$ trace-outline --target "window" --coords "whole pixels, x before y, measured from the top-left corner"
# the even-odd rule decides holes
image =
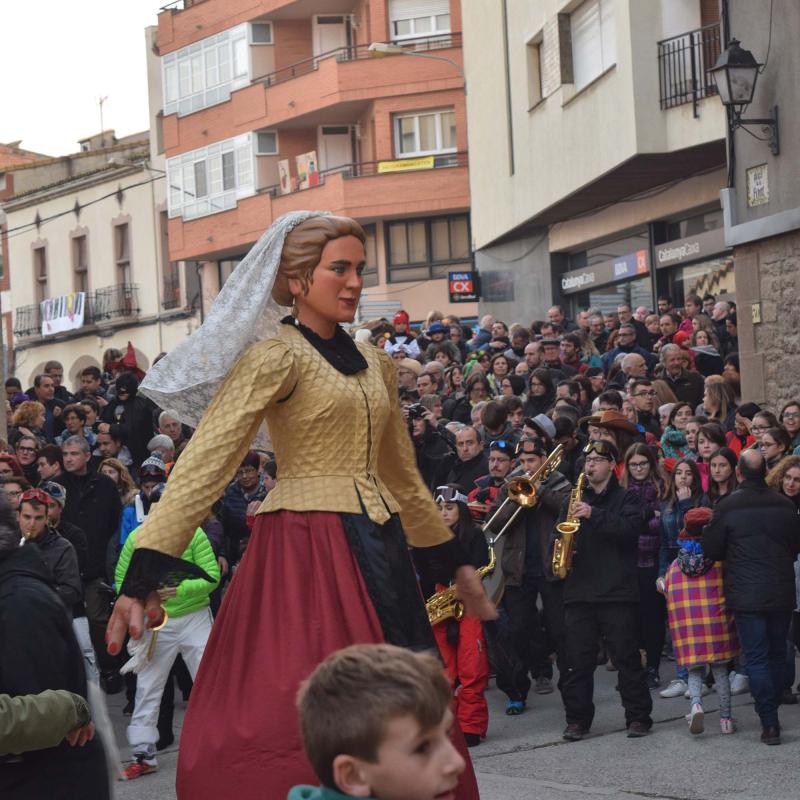
[[[87,237],[84,235],[72,237],[73,284],[75,292],[88,292],[89,288],[88,275],[88,264]]]
[[[436,36],[440,34],[451,33],[450,0],[390,0],[391,39],[397,41]]]
[[[238,199],[255,194],[255,177],[252,134],[248,133],[195,150],[167,160],[167,170],[169,186],[168,201],[170,217],[182,216],[186,220],[215,213],[235,207]]]
[[[399,157],[421,156],[439,153],[456,152],[455,114],[452,109],[398,115],[395,119],[396,150]]]
[[[389,222],[385,222],[388,278],[389,282],[421,281],[433,278],[446,278],[449,271],[472,268],[472,257],[470,239],[469,219],[467,215],[451,216]]]
[[[243,24],[197,42],[167,55],[162,58],[162,81],[165,115],[175,113],[182,116],[228,100],[231,92],[248,84],[250,79],[249,56],[249,44],[272,44],[272,30],[271,23],[260,22],[251,25]]]
[[[114,226],[114,249],[117,280],[117,284],[128,286],[132,283],[131,278],[130,242],[129,227],[129,223],[123,223]]]
[[[542,73],[543,73],[541,60],[542,52],[542,40],[540,36],[537,40],[532,40],[527,43],[526,47],[528,90],[528,108],[531,109],[541,101],[544,97],[542,81]]]
[[[48,283],[47,255],[45,246],[40,246],[33,249],[34,281],[34,285],[36,300],[39,303],[49,298]]]
[[[366,236],[365,248],[366,264],[363,274],[364,280],[363,284],[365,288],[376,286],[379,282],[378,269],[376,224],[363,225]]]
[[[159,212],[159,226],[161,258],[163,268],[162,275],[162,308],[166,310],[180,308],[181,302],[180,263],[169,259],[168,216],[166,212]]]
[[[570,19],[572,44],[574,84],[577,91],[588,84],[612,66],[616,61],[616,34],[613,7],[614,0],[588,0],[573,12]]]
[[[274,131],[258,131],[256,134],[256,155],[278,155],[278,134]]]

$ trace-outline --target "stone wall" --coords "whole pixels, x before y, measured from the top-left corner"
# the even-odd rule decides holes
[[[762,403],[777,413],[786,401],[800,397],[800,230],[787,234],[761,240],[735,249],[739,347],[741,364],[743,400]],[[753,305],[760,311],[760,322],[753,322]]]

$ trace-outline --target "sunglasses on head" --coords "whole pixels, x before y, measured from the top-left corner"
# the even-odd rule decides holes
[[[513,449],[510,442],[503,439],[498,439],[490,442],[489,450],[499,450],[506,453],[506,454],[511,455]]]
[[[459,502],[467,503],[468,498],[454,487],[448,486],[443,486],[437,487],[436,492],[435,501],[437,504]]]

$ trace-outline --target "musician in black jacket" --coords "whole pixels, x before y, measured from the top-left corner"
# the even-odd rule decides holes
[[[562,667],[563,613],[560,582],[555,581],[550,564],[550,535],[564,501],[570,492],[570,484],[560,472],[554,470],[548,479],[537,485],[538,501],[533,508],[521,510],[513,523],[498,542],[497,550],[505,585],[497,622],[485,625],[490,637],[497,678],[497,685],[508,697],[506,713],[513,716],[524,711],[531,686],[530,673],[535,679],[535,691],[540,694],[552,693],[552,666],[549,655],[556,651],[560,671]],[[534,474],[545,462],[549,453],[540,438],[527,437],[518,443],[516,453],[520,468],[511,475]],[[495,535],[500,532],[513,513],[519,510],[519,504],[509,502],[492,522],[490,532]],[[507,484],[499,490],[490,514],[504,502],[507,496]],[[540,617],[536,601],[541,594],[543,613]]]
[[[615,446],[607,442],[591,441],[584,449],[585,488],[579,501],[572,504],[572,495],[564,504],[560,519],[573,518],[581,524],[575,536],[575,550],[571,571],[564,581],[565,635],[566,673],[561,677],[560,687],[568,724],[562,737],[571,741],[580,740],[590,729],[594,717],[593,689],[598,639],[602,636],[609,645],[612,661],[618,670],[620,695],[624,707],[629,738],[645,736],[652,725],[651,717],[652,703],[637,642],[639,595],[637,569],[638,539],[645,526],[644,516],[633,493],[621,487],[613,473],[618,456]]]

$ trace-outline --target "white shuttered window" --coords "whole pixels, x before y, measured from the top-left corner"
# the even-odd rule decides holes
[[[390,15],[391,35],[392,41],[429,37],[451,32],[450,5],[450,0],[390,0]]]
[[[574,82],[576,90],[581,89],[616,63],[616,35],[614,13],[614,0],[587,0],[571,14],[571,32]]]
[[[252,134],[248,133],[195,150],[167,160],[167,173],[169,186],[168,197],[169,216],[190,219],[215,213],[235,207],[238,199],[250,196],[255,193]]]

